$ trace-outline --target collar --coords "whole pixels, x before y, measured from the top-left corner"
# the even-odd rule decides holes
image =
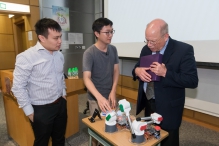
[[[41,50],[45,50],[45,51],[49,52],[46,48],[45,49],[39,41],[37,41],[37,44],[35,46],[35,50],[37,51]],[[59,51],[53,51],[53,55],[54,55]]]
[[[42,50],[46,50],[41,44],[38,40],[37,43],[35,47],[36,51]]]
[[[164,54],[165,51],[168,43],[169,41],[169,37],[165,44],[163,48],[160,50],[160,54]]]

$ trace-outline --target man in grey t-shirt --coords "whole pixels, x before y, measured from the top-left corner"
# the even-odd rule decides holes
[[[115,46],[110,45],[111,41],[114,31],[112,27],[113,23],[109,19],[105,18],[100,18],[95,20],[92,26],[93,31],[95,36],[97,40],[96,43],[91,46],[84,52],[83,57],[83,79],[86,86],[88,90],[88,98],[90,111],[90,115],[93,115],[95,108],[99,109],[104,112],[113,110],[111,109],[116,107],[116,87],[118,82],[119,74],[119,66],[118,62],[119,62],[117,51]]]

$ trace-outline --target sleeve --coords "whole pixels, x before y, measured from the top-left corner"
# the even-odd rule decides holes
[[[33,113],[34,111],[32,106],[30,100],[27,90],[27,88],[28,80],[31,74],[32,70],[32,66],[29,60],[22,54],[19,54],[16,59],[15,68],[13,74],[13,82],[12,91],[16,98],[17,98],[17,103],[18,101],[19,108],[23,108],[25,115],[29,115]]]
[[[119,63],[119,59],[117,49],[118,48],[114,47],[115,57],[115,59],[114,64],[118,64]]]
[[[82,65],[83,71],[83,72],[86,71],[91,71],[92,70],[93,62],[93,57],[91,53],[87,51],[85,51],[83,55]]]
[[[182,54],[181,52],[182,58],[179,64],[176,65],[180,67],[179,68],[178,70],[174,70],[174,69],[167,66],[167,71],[166,76],[164,79],[164,86],[168,86],[182,88],[196,88],[198,85],[198,77],[197,72],[196,63],[194,55],[194,51],[192,46],[188,45],[188,47],[184,49],[184,51]]]
[[[68,95],[66,93],[66,87],[67,89],[65,81],[64,70],[63,72],[63,78],[62,76],[63,82],[63,96],[64,96]],[[63,66],[64,68],[64,57],[62,53]]]

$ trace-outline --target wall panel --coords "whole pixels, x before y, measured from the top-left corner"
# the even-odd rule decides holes
[[[209,124],[214,125],[218,127],[219,127],[219,118],[218,117],[214,117],[209,115],[197,112],[194,112],[194,118],[200,121],[205,122]]]
[[[20,4],[24,4],[29,5],[29,0],[2,0],[5,2],[15,3]],[[37,1],[39,0],[34,0]]]
[[[136,89],[137,91],[138,87],[139,82],[137,81],[135,81],[131,78],[133,77],[126,76],[122,76],[122,86],[134,89]]]
[[[13,69],[15,65],[15,52],[0,52],[0,67],[1,71],[3,69]]]
[[[183,120],[184,120],[200,125],[213,130],[219,131],[219,117],[212,116],[207,114],[192,110],[185,107],[184,106],[183,116]],[[121,75],[120,74],[121,81],[121,85],[118,84],[117,87],[117,97],[122,98],[126,98],[128,101],[136,103],[137,98],[137,94],[138,92],[136,88],[137,85],[133,86],[134,84],[138,83],[136,80],[136,82],[132,80],[132,77]]]
[[[12,26],[12,22],[10,18],[8,18],[8,15],[0,15],[0,20],[1,24],[0,27],[0,33],[7,34],[13,34],[13,32],[12,27],[9,26]]]
[[[122,87],[122,91],[121,89],[122,93],[122,96],[135,100],[137,100],[137,94],[138,94],[137,90],[129,89],[131,88]]]
[[[30,5],[35,6],[39,6],[39,0],[30,0]]]
[[[9,51],[14,51],[14,40],[13,35],[0,34],[0,52]]]
[[[39,7],[35,6],[30,6],[30,15],[27,16],[27,23],[24,24],[26,25],[25,28],[26,31],[35,30],[34,26],[36,22],[40,19],[40,14]]]

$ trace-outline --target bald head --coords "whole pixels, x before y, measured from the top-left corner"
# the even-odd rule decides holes
[[[152,33],[155,34],[155,33],[161,35],[168,33],[168,25],[164,20],[160,19],[155,19],[153,20],[149,23],[148,24],[146,28],[146,30],[147,30]]]
[[[168,25],[164,20],[160,19],[155,19],[148,24],[147,25],[145,32],[145,36],[147,43],[148,47],[154,52],[155,51],[160,51],[164,46],[169,37],[168,30]]]

